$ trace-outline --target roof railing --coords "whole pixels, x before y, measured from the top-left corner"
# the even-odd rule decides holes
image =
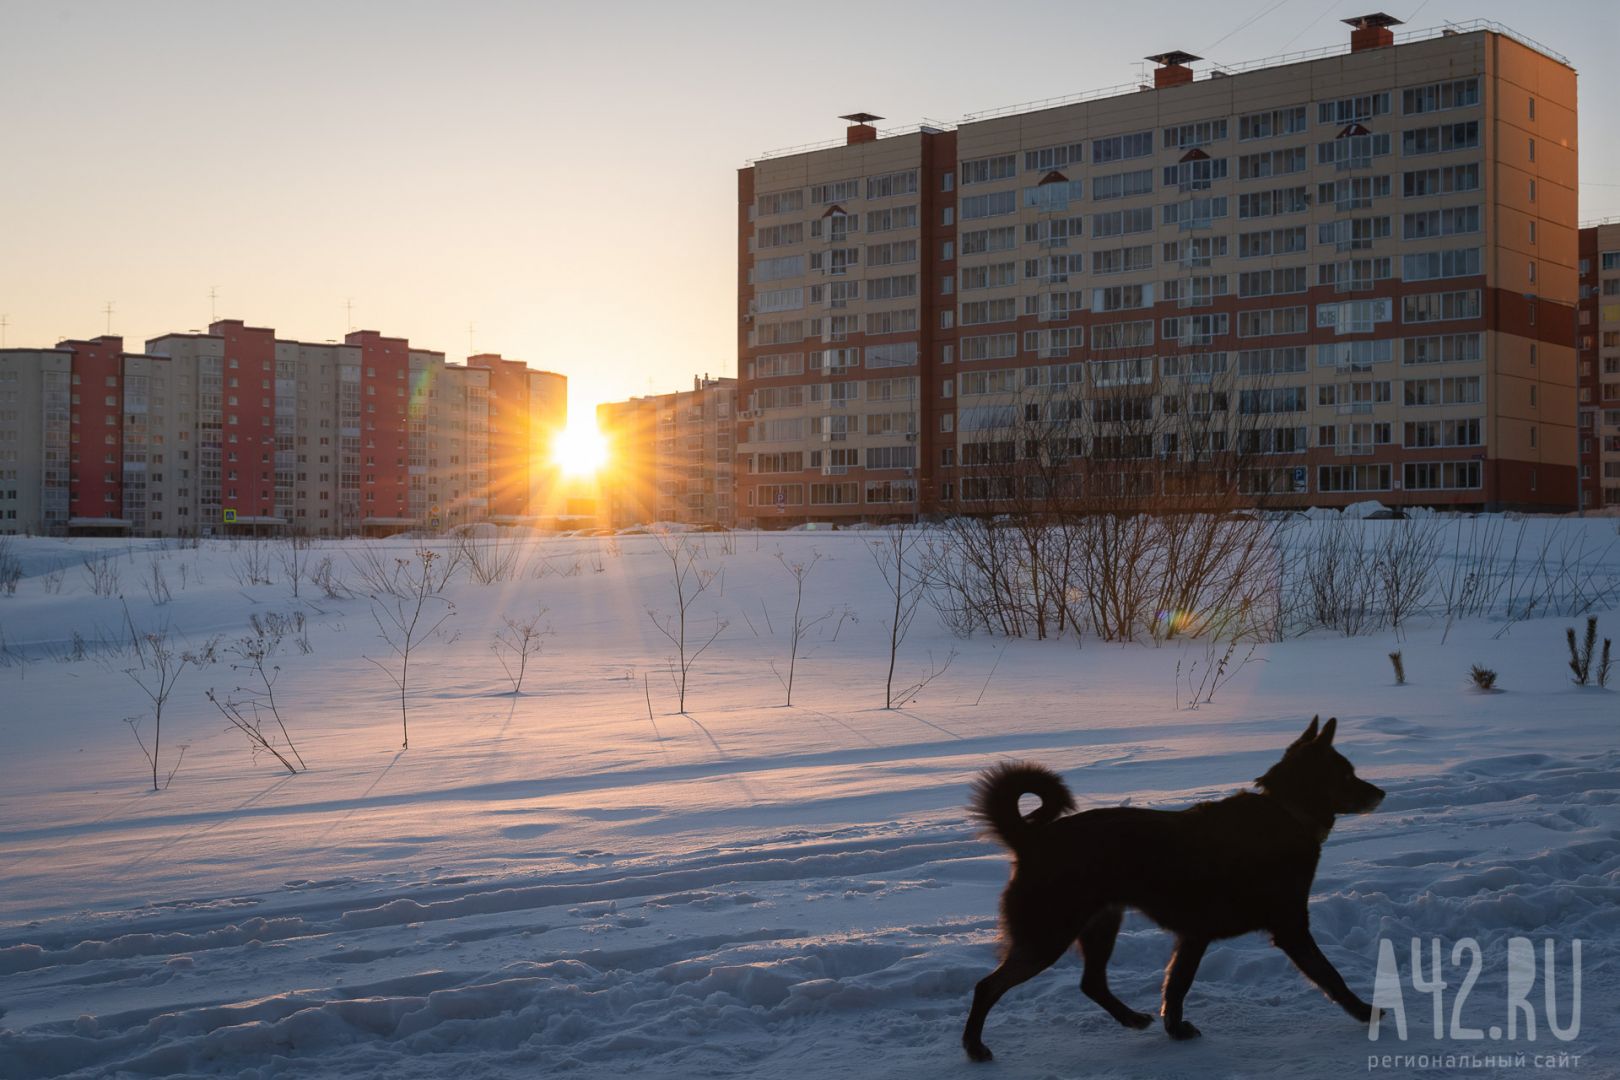
[[[966,113],[959,123],[967,124],[1152,90],[1151,80],[1143,79],[1111,86]],[[1466,22],[1450,23],[1396,34],[1396,45],[1484,31],[1499,33],[1566,66],[1573,67],[1568,58],[1534,39],[1493,20],[1475,19]],[[1214,67],[1200,74],[1200,81],[1351,53],[1351,43],[1346,41],[1333,45],[1281,54],[1230,64],[1211,61]],[[847,145],[845,139],[833,139],[762,152],[749,163]],[[922,131],[934,132],[951,130],[960,125],[926,120],[922,123],[880,130],[879,137],[885,138]]]

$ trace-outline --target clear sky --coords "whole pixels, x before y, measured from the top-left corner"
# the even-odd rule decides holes
[[[13,347],[101,334],[108,322],[134,346],[162,332],[204,327],[215,287],[218,312],[304,340],[339,339],[350,324],[394,334],[461,359],[472,345],[568,375],[576,412],[604,400],[689,386],[693,373],[735,373],[735,169],[767,149],[841,137],[840,113],[873,111],[895,126],[1135,80],[1141,55],[1179,48],[1226,64],[1341,43],[1350,31],[1336,20],[1374,9],[1368,0],[1243,0],[1120,4],[1042,0],[604,2],[205,0],[0,0],[0,309]],[[1567,56],[1581,74],[1581,218],[1620,216],[1619,5],[1612,0],[1397,0],[1390,12],[1418,28],[1479,18],[1497,20]]]

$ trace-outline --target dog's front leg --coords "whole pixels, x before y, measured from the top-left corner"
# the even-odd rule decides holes
[[[1205,940],[1180,938],[1167,968],[1163,989],[1161,1013],[1165,1028],[1170,1037],[1180,1040],[1198,1037],[1201,1033],[1195,1026],[1183,1019],[1183,1003],[1208,944]]]
[[[1276,932],[1273,936],[1274,941],[1305,975],[1354,1018],[1363,1023],[1370,1022],[1372,1008],[1351,991],[1339,973],[1320,950],[1307,925]]]

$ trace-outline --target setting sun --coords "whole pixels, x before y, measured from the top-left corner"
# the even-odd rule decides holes
[[[608,457],[607,440],[597,428],[593,420],[571,422],[553,441],[552,452],[553,461],[566,475],[583,476],[594,474],[605,465]]]

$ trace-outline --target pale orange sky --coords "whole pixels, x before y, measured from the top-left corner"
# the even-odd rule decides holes
[[[601,401],[689,386],[693,373],[735,373],[735,169],[766,149],[841,136],[841,112],[876,111],[894,126],[1135,80],[1139,55],[1180,48],[1227,64],[1343,42],[1349,31],[1336,20],[1371,10],[1366,1],[1252,0],[1236,3],[923,2],[719,3],[311,2],[0,0],[0,305],[10,346],[39,346],[104,332],[106,302],[113,302],[112,328],[134,347],[163,332],[204,327],[214,286],[220,313],[308,341],[342,337],[350,298],[354,322],[462,358],[472,345],[568,375],[576,415]],[[1620,140],[1614,135],[1620,7],[1608,0],[1530,5],[1502,0],[1422,0],[1390,10],[1418,28],[1477,18],[1495,19],[1567,56],[1581,74],[1582,219],[1620,215]]]

